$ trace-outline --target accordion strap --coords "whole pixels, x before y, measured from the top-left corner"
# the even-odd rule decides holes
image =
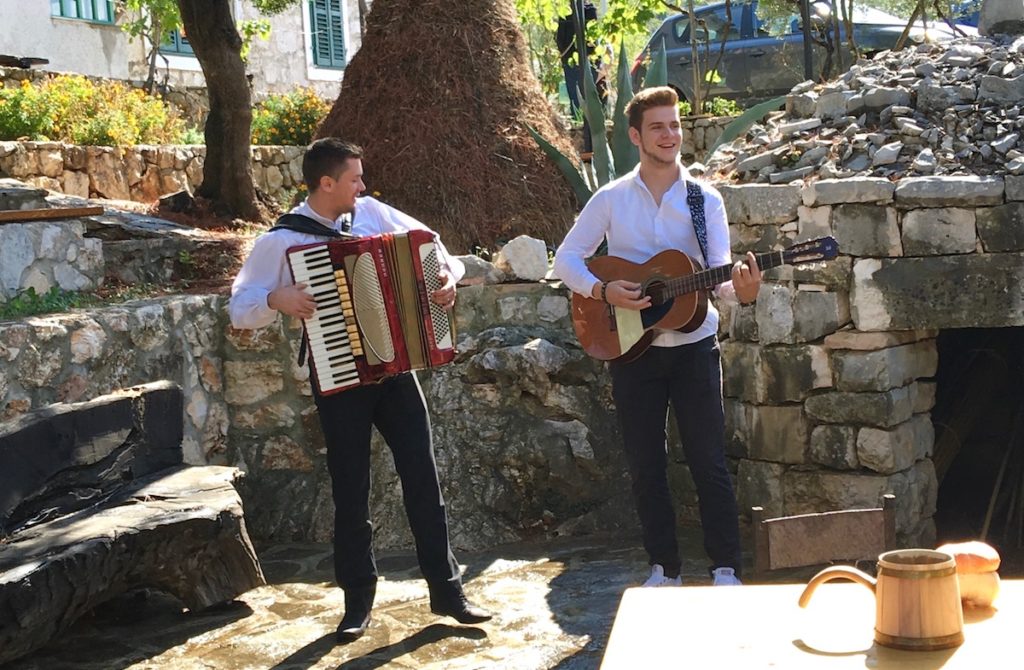
[[[307,216],[295,213],[286,213],[279,218],[269,232],[283,229],[318,236],[332,238],[351,238],[355,236],[339,232],[330,228]]]

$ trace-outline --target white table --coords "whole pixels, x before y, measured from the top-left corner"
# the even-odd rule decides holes
[[[965,610],[964,644],[957,648],[935,652],[894,650],[873,643],[874,596],[866,587],[848,582],[825,583],[817,588],[806,610],[796,604],[804,584],[727,587],[695,586],[627,589],[622,597],[601,666],[602,670],[652,670],[664,668],[751,670],[765,669],[798,670],[868,669],[929,670],[988,670],[1024,668],[1024,580],[1005,580],[993,610]]]

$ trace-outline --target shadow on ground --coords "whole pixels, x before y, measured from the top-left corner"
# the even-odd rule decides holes
[[[343,593],[333,585],[330,549],[327,545],[277,545],[259,551],[269,583],[244,595],[235,604],[200,614],[186,613],[176,599],[158,592],[121,598],[103,605],[43,649],[6,667],[12,670],[115,670],[151,668],[243,670],[256,668],[276,670],[410,668],[438,669],[506,668],[523,670],[597,668],[622,591],[642,579],[648,570],[642,551],[626,539],[603,537],[507,546],[483,553],[458,555],[465,568],[466,588],[471,600],[497,613],[492,623],[468,627],[430,613],[426,587],[412,553],[389,553],[378,558],[382,575],[372,624],[366,636],[348,645],[336,646],[332,635],[343,610]]]

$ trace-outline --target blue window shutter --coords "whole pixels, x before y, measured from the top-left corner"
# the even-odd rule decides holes
[[[315,64],[322,67],[335,68],[343,68],[345,64],[344,29],[342,14],[341,0],[310,0],[313,58]]]
[[[331,66],[342,68],[345,65],[344,24],[341,4],[342,0],[328,0],[330,15],[329,32],[331,43]]]

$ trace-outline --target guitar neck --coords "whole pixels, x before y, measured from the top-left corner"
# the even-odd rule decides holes
[[[709,290],[721,284],[731,280],[733,264],[726,264],[681,277],[674,278],[665,282],[664,294],[666,298],[674,297],[702,290]],[[783,252],[769,252],[755,255],[758,267],[763,271],[785,264]]]

